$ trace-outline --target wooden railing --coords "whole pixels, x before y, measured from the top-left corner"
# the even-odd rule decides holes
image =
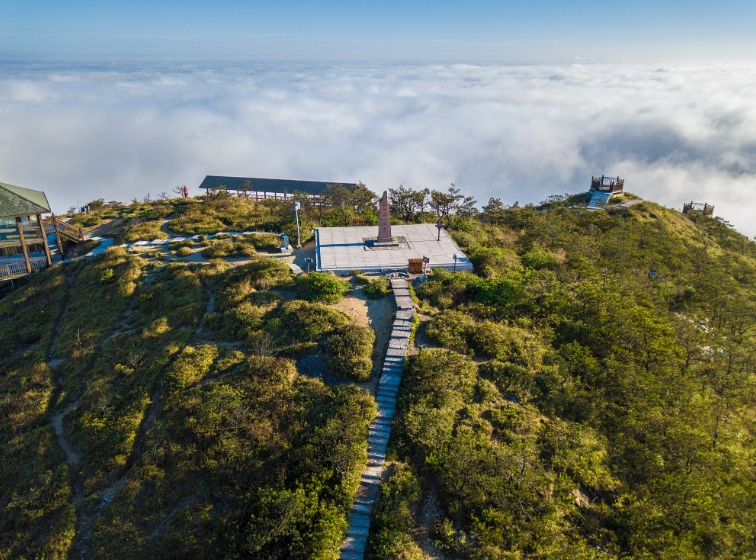
[[[0,278],[5,278],[21,276],[28,274],[26,264],[23,260],[19,260],[19,262],[5,263],[0,263]],[[46,264],[46,260],[43,256],[42,258],[30,258],[29,262],[33,273],[34,272],[44,269]]]
[[[46,233],[55,233],[57,224],[57,231],[63,236],[77,243],[82,242],[84,238],[81,228],[73,226],[53,216],[54,217],[42,219]]]

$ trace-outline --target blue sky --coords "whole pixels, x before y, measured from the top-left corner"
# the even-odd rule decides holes
[[[499,2],[297,1],[37,1],[1,0],[0,15],[0,181],[45,191],[57,212],[101,197],[125,201],[186,184],[194,195],[205,174],[353,182],[362,180],[377,193],[395,186],[443,189],[453,182],[484,205],[491,196],[510,203],[538,202],[548,195],[586,190],[592,175],[621,175],[629,191],[677,209],[686,201],[707,202],[745,233],[756,236],[756,37],[756,1],[561,1]]]
[[[0,9],[0,56],[6,60],[55,57],[98,58],[180,57],[251,58],[341,58],[460,59],[520,61],[575,59],[620,60],[678,59],[693,60],[740,60],[756,58],[756,2],[739,0],[709,1],[647,1],[620,2],[535,0],[526,2],[486,1],[333,1],[307,2],[299,0],[255,1],[132,1],[128,2],[4,0]]]

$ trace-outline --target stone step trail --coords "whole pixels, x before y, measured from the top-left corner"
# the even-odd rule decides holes
[[[597,191],[594,192],[590,201],[587,207],[588,210],[604,210],[611,196],[610,193]]]
[[[408,349],[414,311],[414,306],[407,282],[403,279],[391,279],[397,310],[380,380],[376,396],[378,411],[376,418],[370,424],[368,432],[368,463],[361,475],[360,485],[355,495],[346,536],[341,548],[340,560],[363,560],[370,526],[370,517],[379,494],[380,484],[388,441],[390,437],[391,426],[396,407],[396,399],[401,378],[402,370]]]

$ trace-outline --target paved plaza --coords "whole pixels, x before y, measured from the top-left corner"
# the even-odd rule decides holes
[[[395,238],[403,238],[407,241],[394,248],[381,248],[371,249],[366,246],[365,240],[377,238],[378,230],[377,226],[354,227],[322,227],[316,229],[317,257],[316,269],[321,272],[331,271],[337,274],[346,275],[352,270],[356,269],[371,272],[406,269],[410,258],[428,257],[430,261],[428,266],[432,268],[441,267],[452,271],[455,267],[454,255],[457,256],[456,271],[472,271],[472,265],[461,250],[443,229],[437,242],[438,230],[434,224],[417,224],[415,225],[391,225],[391,235]]]

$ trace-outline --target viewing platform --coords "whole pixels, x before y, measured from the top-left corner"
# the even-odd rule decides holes
[[[704,216],[711,217],[713,216],[714,206],[707,203],[695,203],[691,201],[690,203],[684,203],[682,213],[686,216],[690,210],[701,214]]]
[[[611,194],[622,193],[624,188],[624,181],[618,177],[608,177],[603,175],[599,177],[592,177],[590,192],[603,192]]]

